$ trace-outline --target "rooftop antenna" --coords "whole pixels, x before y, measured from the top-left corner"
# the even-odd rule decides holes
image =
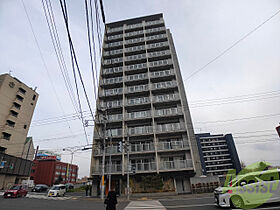
[[[13,71],[11,70],[9,70],[9,74],[10,76]]]

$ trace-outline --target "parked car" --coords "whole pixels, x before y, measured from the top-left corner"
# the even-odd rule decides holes
[[[279,182],[280,174],[280,169],[275,169],[273,170],[268,170],[248,173],[243,175],[239,175],[231,180],[228,184],[228,186],[220,187],[216,188],[214,192],[215,204],[220,207],[226,207],[243,208],[247,206],[252,206],[256,207],[260,205],[265,203],[280,202],[280,180]]]
[[[66,186],[62,184],[58,185],[54,185],[48,192],[48,197],[55,197],[64,196],[66,192]]]
[[[28,193],[24,186],[20,185],[15,185],[13,186],[9,189],[6,191],[5,192],[3,196],[5,197],[3,198],[7,198],[11,197],[15,198],[20,197],[25,197],[27,194]]]
[[[72,189],[74,189],[74,184],[70,183],[66,183],[65,185],[67,190]]]
[[[43,192],[47,191],[48,187],[47,185],[43,184],[38,184],[36,185],[32,188],[32,192]]]

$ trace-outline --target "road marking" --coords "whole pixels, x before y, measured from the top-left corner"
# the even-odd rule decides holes
[[[272,209],[279,209],[279,206],[275,207],[271,207],[259,208],[257,209],[259,210]]]
[[[195,207],[210,206],[215,206],[215,204],[196,204],[192,205],[183,205],[169,206],[164,206],[167,208],[188,208]]]
[[[126,208],[123,210],[131,210],[129,209],[138,210],[144,210],[142,209],[149,210],[166,210],[166,209],[159,201],[155,200],[149,200],[147,201],[134,201],[130,202]]]
[[[167,199],[169,198],[165,199],[159,199],[159,201],[171,201],[169,200],[174,201],[180,201],[185,200],[183,201],[190,200],[198,200],[211,198],[214,199],[214,197],[212,196],[208,196],[210,197],[206,197],[194,198],[186,198],[182,197],[181,199],[173,199],[171,198]]]

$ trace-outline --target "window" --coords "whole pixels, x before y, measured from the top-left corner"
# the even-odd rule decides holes
[[[18,117],[18,113],[16,111],[10,110],[10,114],[15,117]]]
[[[23,101],[24,98],[22,96],[18,95],[16,95],[16,99],[20,101]]]
[[[19,88],[19,92],[23,94],[27,93],[25,92],[27,91],[22,88]]]
[[[32,98],[33,101],[35,101],[36,97],[35,93]]]
[[[16,109],[20,109],[21,107],[21,105],[15,102],[14,101],[13,105]]]
[[[24,129],[27,129],[27,125],[24,125]]]
[[[6,124],[11,127],[15,127],[15,122],[11,121],[12,120],[8,120],[7,119]]]

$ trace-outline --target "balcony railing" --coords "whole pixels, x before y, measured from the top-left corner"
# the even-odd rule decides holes
[[[118,128],[116,129],[110,129],[106,130],[106,137],[121,137],[122,135],[122,130],[123,132],[122,128]]]
[[[175,94],[177,93],[173,94],[161,95],[153,96],[153,102],[167,102],[172,101],[179,100],[179,94]]]
[[[115,42],[109,43],[104,45],[105,48],[111,48],[116,47],[123,46],[123,41],[117,41],[119,42]]]
[[[153,43],[148,45],[147,48],[147,49],[151,49],[165,47],[169,46],[168,42],[166,40],[165,42]]]
[[[151,126],[142,126],[140,127],[132,127],[128,129],[129,135],[136,135],[149,134],[153,132],[153,127]]]
[[[153,33],[167,30],[164,28],[166,27],[159,27],[157,28],[146,29],[145,32],[147,33]]]
[[[165,22],[162,20],[154,20],[156,21],[151,21],[145,22],[145,25],[148,26],[153,25],[162,24]]]
[[[156,169],[156,163],[154,162],[149,162],[147,163],[139,163],[131,164],[131,167],[134,167],[137,174],[137,172],[151,171],[155,171]]]
[[[144,31],[142,30],[138,30],[140,31],[136,31],[125,33],[125,36],[128,37],[140,35],[144,34]]]
[[[116,67],[112,68],[107,68],[103,69],[103,74],[109,74],[118,73],[123,71],[123,67]]]
[[[167,124],[163,124],[157,125],[157,131],[160,132],[168,132],[177,131],[184,130],[185,128],[182,124],[178,123],[169,123]]]
[[[116,35],[108,36],[107,40],[112,40],[119,39],[123,38],[123,34],[118,34]]]
[[[126,79],[127,82],[131,81],[142,80],[148,79],[148,74],[146,73],[142,73],[144,74],[138,74],[127,76]]]
[[[158,143],[158,147],[157,147],[159,151],[166,150],[172,150],[185,149],[189,148],[189,146],[187,142],[185,141],[172,141],[170,142],[160,142]]]
[[[150,41],[155,40],[167,38],[167,35],[165,34],[158,34],[156,35],[148,36],[146,37],[146,41]]]
[[[119,150],[118,146],[114,146],[110,147],[111,146],[105,148],[105,153],[106,155],[115,154],[120,154],[123,152],[119,151]],[[103,150],[101,149],[96,149],[94,153],[96,155],[101,155],[103,154]]]
[[[113,78],[103,79],[103,80],[102,84],[105,85],[111,84],[122,83],[123,81],[123,77],[117,77]]]
[[[109,122],[116,121],[121,121],[123,119],[123,115],[121,114],[115,114],[113,115],[108,115],[108,120]]]
[[[125,59],[125,61],[132,61],[136,60],[134,61],[139,60],[146,59],[146,53],[142,53],[144,54],[140,54],[129,56],[128,55]]]
[[[171,54],[170,51],[171,50],[165,50],[161,51],[157,51],[148,53],[148,57],[150,58],[157,57],[166,56]]]
[[[120,31],[124,30],[123,29],[123,27],[118,27],[114,28],[110,28],[106,31],[109,33]]]
[[[141,92],[149,90],[149,85],[145,84],[147,85],[143,85],[131,86],[126,88],[126,93],[130,93]]]
[[[127,25],[126,24],[125,29],[135,29],[133,28],[143,27],[143,24],[141,23],[137,23],[135,24]]]
[[[127,113],[126,116],[129,120],[130,119],[137,119],[151,117],[151,111],[149,110],[145,111],[135,112]]]
[[[173,108],[163,109],[155,110],[155,116],[166,116],[175,115],[182,114],[182,109],[180,108],[175,107]]]
[[[103,107],[110,108],[114,108],[121,107],[123,103],[122,104],[122,100],[118,100],[114,101],[108,101],[106,102],[102,101],[101,104]]]
[[[139,98],[127,99],[127,103],[125,104],[130,105],[137,105],[150,103],[150,101],[149,97],[143,97]]]
[[[182,160],[166,161],[160,162],[159,167],[160,170],[175,170],[182,169],[193,168],[192,160],[190,159],[186,160]]]
[[[123,53],[123,49],[119,49],[115,50],[107,51],[104,52],[104,56],[109,56],[121,54]]]
[[[149,66],[150,68],[155,67],[159,67],[163,66],[170,65],[172,64],[172,60],[171,59],[167,59],[165,60],[161,60],[150,62],[149,61]]]
[[[106,59],[103,61],[103,65],[107,65],[121,63],[123,62],[123,58],[121,57],[118,58]]]
[[[174,75],[174,70],[165,70],[163,71],[159,71],[151,72],[150,74],[151,78],[165,77],[168,76]]]
[[[152,89],[159,89],[172,88],[177,87],[177,85],[176,81],[167,81],[165,82],[153,83],[152,85]]]
[[[125,44],[132,44],[136,43],[143,42],[145,41],[144,37],[139,37],[141,38],[130,39],[125,41]]]
[[[154,151],[155,149],[154,144],[152,143],[146,143],[144,144],[131,144],[130,147],[130,152],[141,152]]]
[[[141,46],[136,46],[125,48],[125,52],[134,52],[141,51],[145,50],[145,45],[139,45]]]
[[[105,168],[105,173],[121,173],[122,171],[122,165],[120,164],[113,164],[109,165],[109,164],[107,165],[106,163]],[[97,167],[93,168],[92,173],[93,174],[101,174],[102,172],[102,166]]]
[[[138,70],[147,68],[147,64],[145,63],[142,63],[138,64],[130,65],[126,66],[126,69],[127,71],[132,70]]]
[[[113,89],[104,90],[101,92],[101,96],[105,97],[106,95],[106,97],[109,96],[118,95],[123,93],[123,88],[115,88]]]

